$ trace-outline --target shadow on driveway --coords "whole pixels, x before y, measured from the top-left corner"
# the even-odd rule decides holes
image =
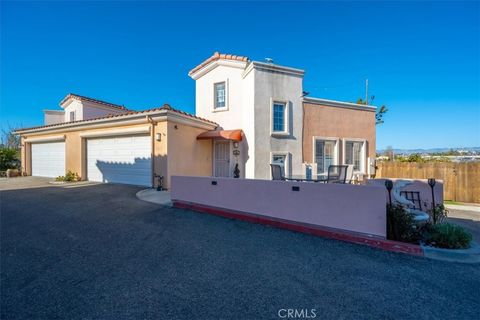
[[[75,188],[47,187],[1,191],[1,319],[8,319],[252,319],[279,319],[278,310],[284,308],[315,309],[318,319],[344,318],[365,319],[479,318],[480,272],[478,266],[450,263],[397,254],[292,232],[148,203],[136,199],[134,194],[142,188],[132,186],[99,184]]]

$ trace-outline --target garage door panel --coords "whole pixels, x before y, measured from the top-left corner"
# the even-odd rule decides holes
[[[90,181],[118,183],[151,186],[151,176],[152,172],[151,165],[151,140],[150,136],[136,136],[134,137],[121,137],[94,139],[87,140],[87,174]]]
[[[65,142],[51,142],[49,143],[35,143],[31,145],[32,169],[32,176],[52,177],[56,177],[65,175]]]

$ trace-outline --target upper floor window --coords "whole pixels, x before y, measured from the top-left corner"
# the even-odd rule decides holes
[[[272,123],[273,124],[272,131],[274,133],[283,133],[287,132],[286,127],[286,103],[280,102],[273,102],[272,118],[273,116]]]
[[[75,111],[71,111],[70,114],[70,120],[71,122],[76,120],[75,117]]]
[[[364,142],[360,141],[345,141],[345,157],[344,161],[346,165],[347,164],[353,165],[353,170],[356,171],[363,171],[363,148]]]
[[[225,82],[221,82],[219,83],[215,83],[214,86],[214,108],[216,109],[221,108],[225,108],[226,106],[226,89]]]

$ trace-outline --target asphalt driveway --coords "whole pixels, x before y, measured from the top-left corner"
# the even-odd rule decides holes
[[[480,266],[438,261],[382,251],[370,248],[188,211],[164,207],[136,200],[135,193],[141,189],[131,186],[98,184],[69,187],[52,186],[32,178],[19,178],[0,181],[1,205],[1,319],[281,319],[278,314],[279,309],[315,309],[316,319],[480,319]]]

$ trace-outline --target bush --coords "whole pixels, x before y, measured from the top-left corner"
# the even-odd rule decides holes
[[[396,204],[391,205],[389,203],[387,206],[387,239],[405,242],[416,243],[420,239],[420,235],[419,231],[416,227],[415,223],[414,216],[406,211],[402,205]]]
[[[18,163],[17,150],[12,148],[2,147],[0,149],[0,170],[4,171],[8,169],[15,169],[18,167]]]
[[[457,249],[468,248],[472,240],[472,235],[463,228],[457,225],[449,223],[440,223],[442,224],[430,225],[426,226],[424,235],[424,239],[426,243],[439,248]]]
[[[80,180],[80,178],[77,173],[71,172],[73,171],[68,171],[66,175],[64,176],[60,176],[55,179],[57,181],[71,182],[75,182]]]

